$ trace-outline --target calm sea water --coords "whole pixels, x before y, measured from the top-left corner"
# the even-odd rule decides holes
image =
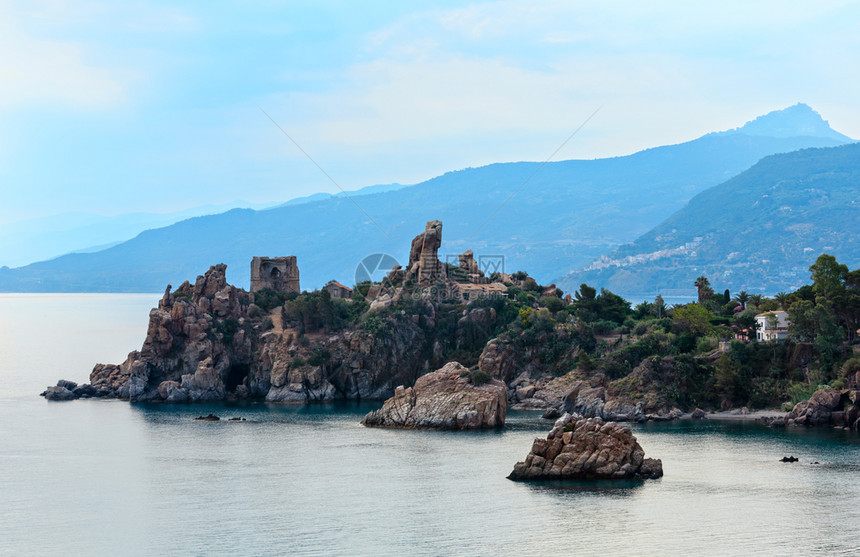
[[[544,436],[550,425],[533,413],[511,412],[504,431],[473,433],[401,431],[363,428],[358,422],[365,412],[379,405],[286,406],[282,405],[150,405],[98,400],[50,403],[36,395],[61,377],[83,382],[95,362],[118,362],[143,342],[148,312],[159,296],[99,295],[0,295],[0,555],[549,555],[839,555],[860,554],[860,541],[855,532],[860,514],[860,440],[855,433],[827,430],[772,431],[757,426],[688,422],[634,426],[647,455],[663,459],[665,478],[644,483],[543,485],[516,484],[505,479],[516,461],[524,459],[534,437]],[[241,423],[195,421],[191,418],[209,412],[248,419]],[[788,453],[800,457],[800,464],[783,464],[777,460]]]

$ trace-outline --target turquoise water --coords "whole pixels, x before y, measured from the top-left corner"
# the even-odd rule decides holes
[[[688,422],[634,426],[647,455],[663,459],[665,474],[662,480],[636,483],[542,485],[516,484],[505,479],[516,461],[524,459],[534,437],[545,435],[550,426],[535,413],[511,412],[505,430],[473,433],[407,431],[363,428],[357,421],[379,404],[314,406],[259,405],[150,405],[96,400],[52,404],[35,395],[61,377],[84,382],[94,362],[117,362],[143,342],[149,309],[159,297],[116,295],[0,295],[0,555],[286,555],[653,555],[852,555],[860,553],[860,542],[853,531],[859,517],[860,440],[856,433],[831,430],[772,430],[752,425]],[[245,422],[199,422],[192,417],[209,413],[247,418]],[[792,453],[802,462],[784,465],[777,460]]]

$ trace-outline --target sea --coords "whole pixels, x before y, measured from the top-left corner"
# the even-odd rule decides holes
[[[659,480],[620,482],[515,483],[506,479],[516,462],[525,458],[535,437],[544,437],[552,425],[534,412],[510,411],[505,428],[481,433],[374,429],[360,426],[361,417],[381,403],[305,405],[265,404],[147,404],[108,400],[47,401],[38,394],[61,378],[85,382],[94,363],[119,363],[144,340],[149,314],[159,295],[55,294],[0,294],[0,555],[428,555],[794,555],[859,555],[860,439],[857,433],[831,429],[772,430],[759,425],[708,420],[632,425],[647,456],[662,459],[665,476]],[[216,423],[192,418],[212,412],[224,418]],[[779,462],[787,454],[800,458],[796,464]]]

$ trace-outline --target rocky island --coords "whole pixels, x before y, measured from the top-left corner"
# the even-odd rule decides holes
[[[225,264],[215,265],[194,281],[167,287],[157,307],[151,310],[145,343],[119,364],[96,364],[85,384],[61,380],[42,394],[50,400],[104,397],[138,401],[183,402],[241,400],[299,403],[342,400],[390,400],[377,415],[367,417],[366,425],[453,427],[492,427],[504,421],[504,410],[494,401],[493,411],[459,408],[431,389],[433,376],[418,384],[418,379],[455,362],[483,381],[476,392],[504,390],[507,408],[544,410],[548,418],[567,413],[610,421],[672,420],[697,409],[784,408],[793,412],[773,424],[859,427],[860,357],[855,354],[857,338],[837,332],[857,320],[851,312],[835,313],[820,291],[836,300],[854,300],[860,275],[823,254],[811,268],[814,284],[776,298],[715,292],[703,276],[696,280],[700,301],[669,308],[660,298],[634,306],[614,293],[583,284],[575,293],[564,293],[554,285],[543,286],[523,271],[511,273],[483,268],[471,250],[440,260],[443,223],[431,220],[410,243],[407,266],[394,265],[382,282],[358,282],[353,289],[333,281],[317,291],[301,291],[296,257],[252,258],[250,292],[227,283]],[[787,308],[790,337],[778,341],[756,342],[756,320],[780,307]],[[443,404],[463,420],[433,415],[432,404]],[[836,331],[829,345],[815,327],[830,319],[826,331]],[[821,282],[822,268],[838,271],[837,281]],[[460,377],[449,385],[478,387]],[[819,385],[824,393],[812,396]]]
[[[508,479],[522,481],[589,479],[649,479],[663,477],[662,460],[644,458],[644,451],[629,428],[597,418],[586,418],[577,414],[566,413],[556,421],[546,439],[536,439],[525,461],[517,463]]]

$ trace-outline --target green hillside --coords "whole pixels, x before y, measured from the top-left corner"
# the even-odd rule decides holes
[[[700,274],[709,277],[712,283],[753,292],[772,293],[796,288],[810,279],[808,269],[820,252],[830,253],[852,266],[860,263],[860,144],[855,143],[839,147],[811,149],[766,157],[753,167],[730,180],[696,195],[685,207],[632,243],[624,245],[578,272],[571,273],[560,281],[562,288],[570,289],[583,282],[608,288],[632,298],[652,295],[657,291],[671,295],[695,294],[693,282]]]

